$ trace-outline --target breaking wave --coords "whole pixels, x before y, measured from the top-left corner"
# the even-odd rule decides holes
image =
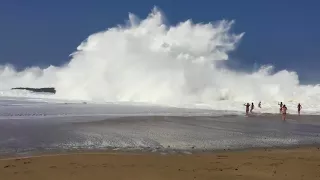
[[[297,73],[285,70],[274,72],[272,66],[263,66],[258,70],[252,73],[241,72],[218,65],[228,60],[228,53],[235,50],[244,33],[232,34],[231,29],[235,22],[223,20],[211,23],[195,23],[190,20],[173,25],[167,25],[161,12],[155,8],[146,19],[141,20],[133,14],[129,14],[129,19],[127,24],[115,27],[90,35],[87,40],[80,44],[68,63],[60,67],[51,66],[47,68],[31,67],[19,72],[13,66],[7,65],[0,66],[0,96],[32,96],[30,93],[9,90],[14,87],[55,87],[58,92],[54,95],[41,95],[42,98],[95,101],[100,102],[141,102],[171,106],[193,106],[211,108],[221,110],[242,110],[245,102],[256,102],[261,101],[265,111],[277,111],[278,107],[276,102],[283,101],[291,108],[295,108],[297,102],[301,102],[306,111],[315,112],[319,107],[320,88],[316,85],[300,85]]]

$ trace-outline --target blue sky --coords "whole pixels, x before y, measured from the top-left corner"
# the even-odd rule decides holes
[[[252,68],[254,63],[275,65],[277,69],[285,69],[296,70],[304,82],[320,82],[319,60],[320,54],[320,1],[312,0],[301,1],[295,0],[248,0],[244,1],[234,0],[140,0],[133,1],[125,0],[90,0],[57,0],[53,1],[33,0],[24,1],[12,0],[0,0],[0,64],[10,63],[20,68],[33,65],[46,66],[50,64],[59,65],[66,63],[69,59],[68,55],[73,52],[78,45],[91,34],[124,22],[128,16],[128,12],[132,12],[142,18],[146,17],[153,7],[157,6],[163,11],[171,24],[192,18],[194,22],[207,22],[224,19],[236,21],[233,31],[237,33],[245,32],[246,33],[239,47],[232,55],[232,65],[243,68]]]

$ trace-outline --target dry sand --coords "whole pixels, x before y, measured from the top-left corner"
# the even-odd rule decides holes
[[[212,153],[201,153],[189,155],[165,155],[146,153],[140,153],[136,154],[130,153],[112,153],[108,152],[100,153],[82,153],[62,155],[55,155],[26,158],[18,158],[4,159],[0,160],[0,179],[3,180],[91,180],[104,180],[108,179],[123,180],[166,180],[223,179],[243,179],[247,180],[268,179],[290,180],[303,179],[307,180],[320,179],[320,148],[314,147],[309,148],[281,149],[267,149]]]

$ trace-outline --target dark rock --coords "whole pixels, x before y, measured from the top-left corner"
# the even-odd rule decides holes
[[[55,88],[51,87],[47,88],[36,88],[20,87],[15,87],[17,88],[12,88],[12,90],[27,90],[33,92],[42,92],[55,94],[56,92]]]

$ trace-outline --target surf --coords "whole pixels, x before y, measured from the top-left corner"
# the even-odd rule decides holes
[[[14,91],[10,89],[17,87],[29,87],[33,88],[52,87],[56,88],[56,94],[50,95],[41,95],[41,98],[75,100],[98,102],[124,102],[158,104],[167,106],[201,108],[220,110],[232,110],[243,111],[243,102],[249,102],[257,103],[261,100],[264,112],[278,112],[277,102],[282,101],[287,104],[289,110],[294,110],[297,103],[302,103],[305,112],[318,113],[320,89],[318,85],[300,85],[298,74],[292,71],[284,70],[275,72],[272,65],[263,65],[253,72],[245,72],[221,66],[224,61],[228,61],[230,52],[235,51],[237,46],[241,44],[241,39],[245,38],[245,32],[235,33],[231,32],[235,22],[224,20],[205,23],[199,23],[189,20],[173,25],[167,24],[163,13],[155,7],[146,18],[141,19],[130,12],[127,21],[122,24],[91,35],[77,47],[76,51],[71,54],[71,59],[64,65],[60,67],[52,66],[43,69],[39,67],[29,67],[21,71],[16,70],[13,65],[0,65],[0,97],[38,97],[35,93]]]

